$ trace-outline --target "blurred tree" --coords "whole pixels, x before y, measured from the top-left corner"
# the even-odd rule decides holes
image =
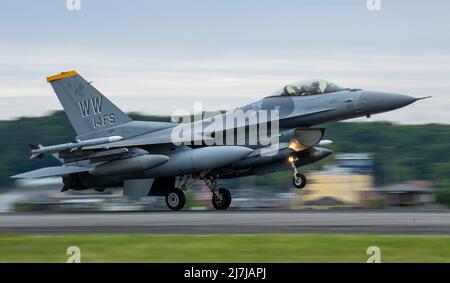
[[[445,163],[436,163],[432,164],[432,168],[434,184],[438,187],[437,202],[450,207],[450,161]]]
[[[413,179],[435,180],[444,191],[450,188],[448,181],[450,170],[448,163],[450,159],[450,125],[431,124],[427,125],[399,125],[386,122],[365,122],[361,123],[349,122],[341,122],[322,125],[319,127],[326,127],[325,139],[330,139],[335,142],[327,147],[336,152],[366,152],[374,154],[375,181],[378,185]],[[56,160],[46,155],[42,160],[37,159],[29,160],[29,150],[28,143],[39,143],[47,145],[62,143],[73,140],[75,134],[63,111],[58,111],[43,117],[23,118],[12,121],[0,121],[0,188],[10,185],[13,181],[9,176],[38,168],[57,164]],[[272,181],[281,181],[272,183],[282,184],[281,179],[290,182],[290,178],[286,178],[289,172],[281,172],[259,177],[254,177],[254,181],[260,184],[268,184]],[[170,117],[164,116],[150,116],[137,113],[130,113],[131,118],[138,120],[170,121]],[[335,161],[332,156],[318,163],[306,167],[316,169],[325,164]]]

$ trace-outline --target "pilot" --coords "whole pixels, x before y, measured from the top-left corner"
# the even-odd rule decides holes
[[[304,85],[302,85],[299,90],[298,93],[298,95],[302,96],[307,95],[307,87],[306,89]]]
[[[288,96],[300,95],[300,91],[301,92],[296,86],[290,85],[288,85],[283,88],[283,94],[281,95]]]
[[[311,83],[310,94],[317,94],[321,93],[320,85],[319,82],[315,81],[317,82],[313,82],[312,85]]]

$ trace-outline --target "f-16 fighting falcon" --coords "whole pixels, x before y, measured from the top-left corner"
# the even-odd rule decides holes
[[[265,174],[281,170],[293,170],[293,186],[300,189],[306,185],[307,179],[297,168],[323,159],[332,153],[323,147],[332,141],[322,140],[325,129],[314,127],[315,125],[385,112],[403,107],[421,99],[399,94],[344,88],[325,80],[313,80],[287,85],[280,90],[258,101],[228,112],[191,121],[183,119],[182,123],[168,122],[134,121],[130,118],[74,70],[48,77],[47,81],[51,84],[67,116],[77,135],[75,142],[49,146],[31,145],[31,158],[41,158],[46,154],[51,154],[61,162],[61,166],[47,167],[13,176],[13,178],[31,178],[61,176],[63,180],[63,191],[93,189],[101,192],[106,188],[123,187],[124,196],[165,196],[167,205],[172,210],[181,210],[185,203],[185,191],[197,180],[203,180],[212,192],[212,205],[217,209],[227,209],[231,203],[231,191],[218,185],[219,180],[244,176]]]

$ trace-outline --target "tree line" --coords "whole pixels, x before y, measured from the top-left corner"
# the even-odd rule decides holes
[[[435,124],[417,125],[402,125],[385,122],[338,122],[318,126],[326,128],[325,139],[334,140],[333,144],[326,146],[336,153],[343,152],[363,152],[372,153],[374,164],[374,174],[376,186],[410,180],[432,180],[433,184],[441,189],[438,198],[450,202],[450,125]],[[14,180],[10,179],[9,176],[42,167],[56,165],[56,160],[47,156],[41,160],[37,159],[29,160],[29,143],[49,145],[67,142],[73,140],[75,134],[64,112],[58,111],[42,117],[25,117],[9,121],[0,121],[0,175],[0,188],[11,186]],[[170,117],[143,115],[131,112],[130,117],[137,120],[160,121],[170,121]],[[334,162],[333,157],[331,157],[312,168],[328,163]]]

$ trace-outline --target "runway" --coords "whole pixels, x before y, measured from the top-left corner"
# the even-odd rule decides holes
[[[63,233],[83,233],[87,232],[110,233],[194,233],[198,234],[207,233],[261,233],[294,232],[298,233],[307,232],[347,233],[410,234],[441,234],[450,235],[450,213],[446,211],[434,211],[430,212],[414,211],[390,211],[386,212],[382,211],[199,211],[195,212],[187,211],[179,212],[112,212],[90,213],[32,214],[26,213],[0,214],[0,232],[5,233],[11,232],[44,234]]]

